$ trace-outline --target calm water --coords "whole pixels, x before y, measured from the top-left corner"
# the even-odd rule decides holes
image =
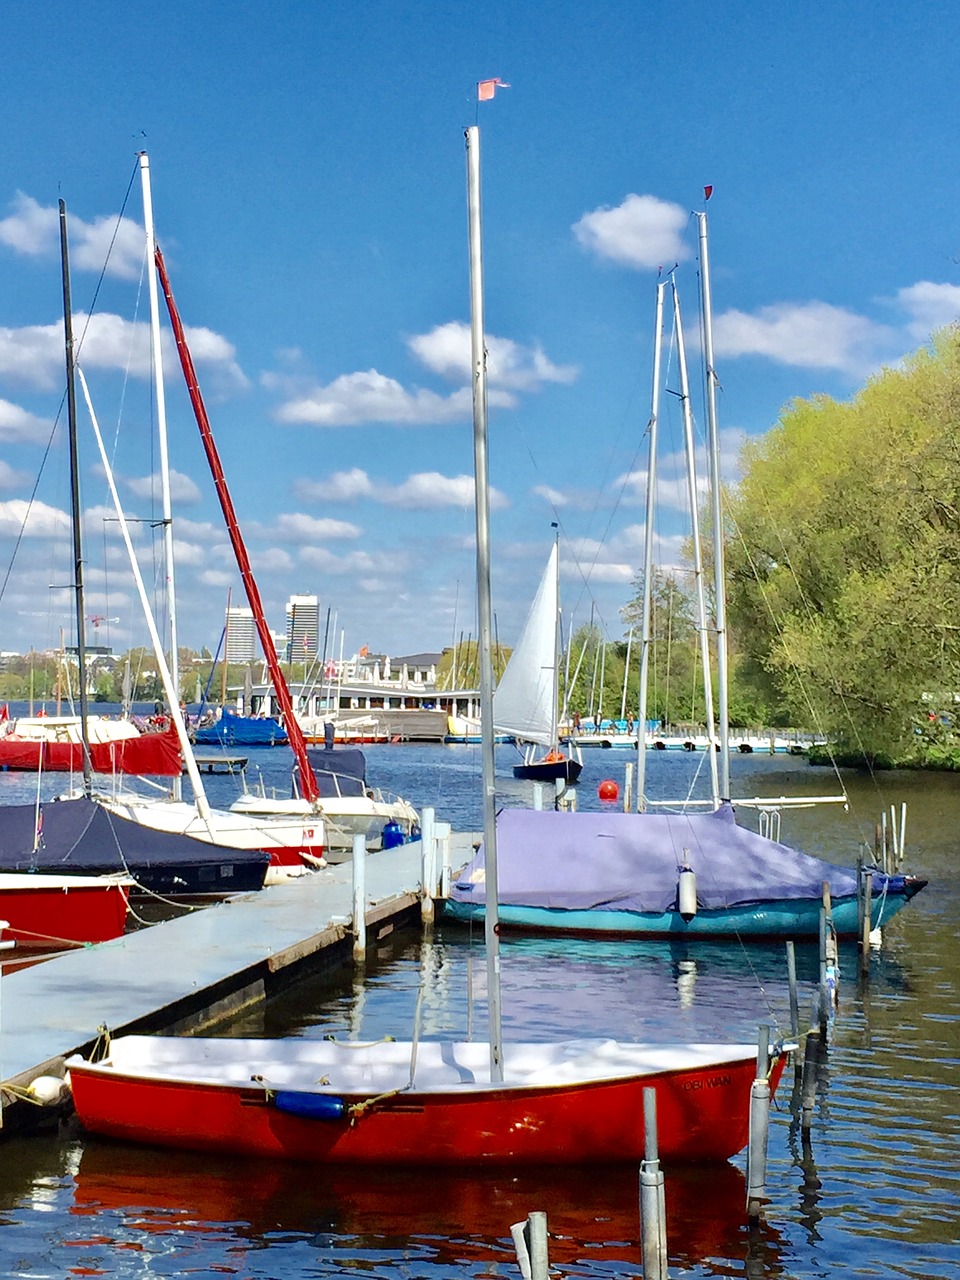
[[[784,814],[784,840],[851,862],[884,808],[907,801],[907,868],[931,879],[930,887],[886,930],[866,987],[857,986],[854,951],[845,951],[841,995],[810,1142],[804,1145],[790,1111],[792,1072],[785,1074],[771,1131],[767,1222],[752,1236],[743,1225],[743,1160],[707,1172],[667,1170],[668,1237],[672,1275],[774,1277],[876,1276],[952,1279],[960,1274],[960,1071],[959,947],[960,778],[887,773],[876,780],[846,777],[852,812],[826,807]],[[534,1208],[548,1211],[551,1267],[559,1277],[640,1277],[636,1169],[471,1173],[334,1170],[169,1154],[87,1140],[68,1124],[57,1134],[0,1145],[0,1276],[228,1276],[293,1280],[361,1273],[369,1277],[494,1277],[518,1275],[508,1228]],[[503,948],[505,1038],[597,1033],[665,1040],[678,1037],[754,1039],[761,1020],[788,1029],[788,1000],[782,948],[508,940]],[[305,982],[226,1030],[226,1034],[409,1036],[418,989],[423,985],[422,1035],[485,1035],[483,938],[439,930],[427,942],[410,932],[369,955],[365,980],[346,972],[339,983]],[[370,747],[369,778],[462,827],[480,827],[477,748]],[[824,794],[835,790],[829,775],[790,758],[753,756],[733,760],[736,794]],[[684,793],[704,759],[669,753],[651,759],[652,794]],[[622,781],[625,754],[596,750],[586,756],[580,807],[597,807],[596,786],[604,777]],[[279,750],[250,753],[268,783],[284,786],[287,754]],[[803,1001],[808,1005],[816,968],[815,947],[797,949]],[[28,799],[33,785],[14,775],[0,775],[0,804]],[[211,800],[223,803],[237,790],[230,779],[210,779]],[[503,803],[522,803],[522,786],[503,779]],[[63,787],[63,778],[43,782],[47,795]],[[505,771],[515,756],[505,747],[498,752]]]

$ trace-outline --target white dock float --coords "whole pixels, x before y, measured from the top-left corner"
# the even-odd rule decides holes
[[[179,1023],[201,1025],[263,997],[267,978],[341,941],[351,932],[352,864],[347,862],[253,893],[245,894],[90,948],[68,952],[3,977],[0,1010],[0,1080],[23,1085],[40,1073],[59,1073],[63,1058],[94,1041],[102,1023],[113,1033],[137,1025],[171,1028]],[[374,939],[389,920],[421,903],[422,845],[416,842],[366,856],[367,927]],[[458,868],[471,858],[475,836],[457,834],[451,838],[451,864]]]

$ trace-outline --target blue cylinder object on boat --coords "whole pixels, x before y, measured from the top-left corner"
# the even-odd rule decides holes
[[[278,1090],[273,1096],[274,1105],[280,1111],[303,1118],[327,1121],[343,1120],[346,1110],[346,1106],[342,1098],[336,1096],[318,1093],[289,1090]]]

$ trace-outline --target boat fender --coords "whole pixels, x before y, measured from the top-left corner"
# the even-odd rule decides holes
[[[697,912],[697,901],[696,876],[693,869],[686,865],[680,868],[678,883],[678,902],[679,912],[683,920],[688,922],[694,918]]]
[[[65,1079],[49,1075],[41,1075],[33,1079],[24,1091],[24,1095],[26,1099],[42,1106],[56,1106],[65,1100],[69,1093],[69,1085]]]
[[[332,1095],[290,1090],[277,1090],[272,1096],[273,1103],[279,1111],[302,1118],[325,1121],[337,1121],[346,1118],[346,1106],[343,1099]]]

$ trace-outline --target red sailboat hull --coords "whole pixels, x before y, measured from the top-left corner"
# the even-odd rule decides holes
[[[124,932],[129,890],[127,885],[118,881],[88,877],[51,876],[40,873],[15,872],[0,874],[0,919],[7,921],[9,927],[3,931],[3,937],[15,940],[19,946],[46,946],[104,942],[121,936]]]
[[[183,772],[182,759],[175,729],[101,743],[90,743],[91,768],[97,773],[177,777]],[[0,770],[83,773],[83,748],[79,742],[19,738],[11,734],[0,738]]]
[[[510,1086],[337,1095],[348,1110],[362,1103],[351,1119],[308,1118],[279,1110],[264,1086],[126,1074],[108,1065],[70,1062],[70,1081],[78,1116],[87,1130],[110,1137],[188,1149],[281,1158],[310,1163],[444,1165],[481,1163],[564,1164],[639,1162],[644,1156],[643,1089],[656,1088],[660,1156],[666,1160],[695,1162],[725,1160],[747,1145],[750,1090],[756,1074],[756,1062],[746,1058],[711,1065],[595,1081],[537,1087]],[[774,1088],[782,1070],[782,1059],[774,1067]]]

